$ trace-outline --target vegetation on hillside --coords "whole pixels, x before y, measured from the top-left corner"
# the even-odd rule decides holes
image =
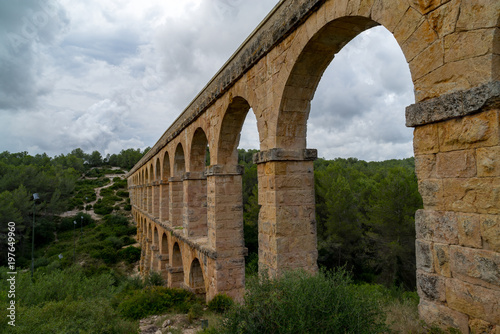
[[[135,333],[139,325],[137,320],[152,314],[167,313],[160,319],[166,319],[171,312],[184,314],[187,325],[202,318],[210,318],[210,327],[203,333],[261,333],[338,332],[359,333],[386,332],[442,333],[439,329],[425,327],[417,318],[418,296],[413,292],[415,284],[414,227],[413,213],[422,205],[417,189],[413,159],[367,162],[354,159],[316,160],[315,165],[315,184],[320,274],[315,276],[299,271],[287,273],[277,280],[257,276],[258,250],[258,191],[257,168],[251,157],[257,150],[239,150],[239,163],[245,167],[243,179],[244,225],[245,244],[249,251],[247,262],[247,291],[244,304],[233,303],[229,297],[220,295],[207,305],[189,292],[164,287],[160,274],[152,272],[146,280],[131,277],[130,273],[140,257],[141,249],[133,246],[136,229],[127,217],[130,209],[126,181],[116,175],[121,175],[143,155],[140,151],[131,149],[103,159],[99,152],[87,154],[77,148],[69,154],[51,158],[44,155],[30,156],[26,153],[1,153],[0,158],[0,217],[2,221],[0,235],[5,235],[7,221],[16,221],[16,265],[20,269],[16,283],[18,320],[12,333]],[[36,219],[35,242],[35,273],[32,280],[29,271],[20,270],[30,267],[32,218]],[[7,328],[7,295],[0,296],[0,328]],[[7,268],[0,268],[0,290],[7,289]],[[31,195],[36,191],[42,199],[34,205]],[[72,209],[73,215],[61,217],[61,213]],[[0,239],[0,248],[6,246],[5,239]],[[175,334],[181,330],[170,329]]]
[[[95,188],[104,186],[110,182],[105,174],[124,174],[124,170],[111,170],[112,167],[128,168],[136,163],[146,151],[142,152],[133,149],[123,150],[118,154],[114,154],[103,159],[98,150],[88,154],[79,148],[66,155],[62,154],[52,158],[43,153],[32,156],[26,152],[14,153],[4,152],[0,154],[0,266],[6,265],[7,257],[6,247],[7,243],[7,222],[14,222],[16,227],[15,235],[16,239],[16,261],[18,266],[27,268],[30,257],[32,229],[35,219],[35,245],[37,249],[53,240],[58,227],[61,222],[59,215],[67,210],[90,210],[89,203],[96,200]],[[120,209],[130,209],[128,194],[126,190],[126,180],[115,180],[115,185],[101,194],[103,198],[96,202],[96,214],[108,214]],[[39,200],[35,203],[33,199],[33,193],[39,194]]]

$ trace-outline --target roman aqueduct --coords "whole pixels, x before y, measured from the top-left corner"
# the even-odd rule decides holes
[[[485,328],[492,333],[500,333],[500,52],[499,32],[500,0],[282,0],[173,123],[155,145],[127,175],[134,217],[143,251],[139,267],[143,273],[152,269],[160,271],[172,287],[186,287],[210,299],[218,292],[241,298],[245,285],[242,191],[242,170],[237,164],[237,148],[242,125],[249,109],[256,114],[261,150],[253,159],[258,165],[259,203],[259,270],[275,275],[287,269],[300,268],[315,273],[317,256],[313,166],[317,151],[306,148],[306,126],[312,97],[325,69],[339,50],[362,31],[381,24],[392,32],[406,57],[414,84],[416,103],[406,108],[406,125],[414,128],[414,150],[419,188],[425,207],[416,213],[417,284],[420,297],[419,313],[424,320],[458,328],[464,333],[475,332]],[[210,166],[204,166],[207,144],[210,152]]]

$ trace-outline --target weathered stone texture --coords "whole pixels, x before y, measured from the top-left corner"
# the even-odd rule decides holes
[[[421,299],[418,307],[420,316],[426,323],[436,325],[440,327],[445,329],[449,327],[457,328],[464,334],[469,333],[468,316],[458,311],[452,309],[444,305]]]
[[[481,235],[483,242],[484,248],[487,249],[492,250],[496,252],[500,252],[500,217],[497,215],[480,215],[480,223]]]
[[[488,289],[477,285],[463,282],[458,279],[451,278],[446,280],[446,297],[447,303],[450,308],[472,317],[490,322],[496,324],[500,323],[500,305],[497,300],[500,300],[500,291]]]

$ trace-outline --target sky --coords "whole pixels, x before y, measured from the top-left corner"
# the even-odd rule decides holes
[[[102,155],[117,153],[123,149],[152,147],[165,131],[274,6],[279,0],[85,0],[18,0],[0,2],[0,151],[19,152],[26,151],[32,154],[46,153],[50,156],[68,153],[78,147],[89,153],[97,149]],[[307,131],[307,148],[317,148],[319,158],[353,157],[369,161],[412,157],[412,130],[404,126],[405,107],[414,103],[413,87],[408,66],[400,48],[391,34],[382,27],[375,27],[359,35],[339,52],[325,72],[312,102]],[[259,148],[255,116],[250,111],[242,131],[240,148]]]

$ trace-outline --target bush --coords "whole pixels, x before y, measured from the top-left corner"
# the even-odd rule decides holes
[[[142,290],[134,290],[129,296],[125,297],[118,307],[119,312],[126,318],[136,320],[155,314],[159,314],[167,312],[171,310],[185,310],[187,305],[189,308],[194,302],[195,298],[193,294],[185,290],[179,289],[173,289],[156,286],[154,287],[147,287]]]
[[[230,297],[225,294],[218,294],[208,303],[208,307],[211,311],[219,313],[224,313],[230,309],[234,302],[233,301]]]
[[[162,286],[164,283],[164,281],[160,273],[155,271],[150,271],[146,277],[145,278],[145,285],[150,286]]]
[[[361,292],[353,285],[349,276],[342,270],[332,272],[322,271],[315,276],[302,271],[289,272],[284,274],[277,280],[271,280],[267,277],[253,278],[248,281],[244,305],[234,304],[230,311],[225,314],[227,318],[223,323],[220,329],[222,333],[381,333],[388,329],[384,324],[385,318],[379,305],[375,299]]]
[[[129,246],[118,251],[118,255],[120,259],[130,264],[134,263],[140,260],[141,254],[141,250],[142,249],[131,246]]]

